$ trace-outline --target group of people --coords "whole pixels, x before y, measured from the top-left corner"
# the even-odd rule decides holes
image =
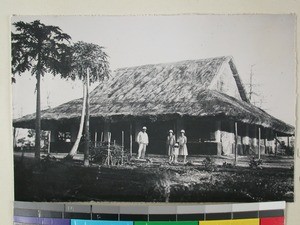
[[[184,163],[188,162],[186,160],[188,154],[187,143],[187,138],[185,135],[185,130],[181,130],[180,133],[180,137],[179,135],[178,139],[176,143],[176,138],[173,132],[173,130],[169,130],[169,134],[167,138],[166,147],[167,145],[167,151],[169,158],[169,162],[172,163],[178,163],[178,156],[183,156],[183,163]]]
[[[183,156],[183,163],[187,163],[186,159],[188,154],[187,143],[187,138],[185,135],[185,130],[181,130],[177,142],[175,136],[173,132],[173,130],[169,130],[169,134],[166,141],[167,153],[169,157],[169,163],[178,163],[178,156]],[[140,159],[144,159],[145,157],[146,149],[149,142],[148,134],[146,132],[147,128],[143,126],[142,131],[139,132],[137,137],[137,141],[139,145],[137,158]]]

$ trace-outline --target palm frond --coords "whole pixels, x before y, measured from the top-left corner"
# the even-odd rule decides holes
[[[18,73],[21,74],[27,70],[31,70],[31,74],[34,75],[38,73],[43,76],[47,71],[55,75],[60,73],[62,77],[66,77],[70,72],[71,67],[70,66],[71,62],[70,57],[71,51],[69,44],[68,44],[71,38],[68,34],[63,33],[59,27],[55,26],[48,26],[39,22],[38,20],[28,23],[21,21],[13,23],[15,27],[16,32],[11,34],[12,46],[12,74]],[[40,59],[41,68],[37,68],[38,59]]]
[[[71,79],[76,79],[84,80],[86,76],[87,67],[90,71],[90,81],[91,83],[102,80],[110,75],[109,64],[107,60],[107,54],[103,51],[104,47],[95,44],[79,41],[73,45],[72,50],[73,54],[72,65],[72,72],[70,76]]]

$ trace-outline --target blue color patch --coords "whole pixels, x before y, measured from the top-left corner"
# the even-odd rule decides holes
[[[28,217],[14,216],[14,222],[20,223],[31,224],[35,224],[52,225],[70,225],[70,220],[68,219],[62,219],[50,218],[46,218]]]
[[[93,220],[77,220],[72,219],[71,221],[71,225],[132,225],[134,224],[133,221],[115,221]]]
[[[37,224],[38,224],[39,220],[39,218],[35,217],[30,217],[18,216],[14,216],[14,222],[22,223]]]

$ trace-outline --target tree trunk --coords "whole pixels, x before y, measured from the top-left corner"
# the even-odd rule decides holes
[[[259,135],[258,140],[258,159],[261,159],[261,150],[260,146],[261,138],[261,129],[259,126],[258,131],[258,137]]]
[[[85,142],[84,159],[84,166],[89,166],[89,152],[90,140],[89,123],[89,68],[87,68],[86,85],[86,107],[85,124],[85,135],[86,139]]]
[[[17,128],[13,127],[13,147],[14,151],[16,147],[16,141],[17,143],[16,139],[16,135],[17,131],[16,133]]]
[[[235,127],[235,151],[234,149],[235,156],[234,165],[237,165],[237,160],[238,150],[237,146],[238,147],[237,143],[238,139],[238,132],[237,128],[238,130],[237,122],[234,123]]]
[[[40,100],[40,72],[38,71],[36,75],[37,82],[36,85],[36,93],[37,91],[36,99],[36,113],[35,130],[35,156],[36,160],[40,161],[40,151],[41,133],[41,117]]]
[[[68,155],[71,158],[73,158],[76,153],[77,153],[79,144],[81,139],[84,125],[85,112],[86,108],[86,88],[84,82],[83,85],[83,100],[81,116],[80,124],[79,129],[76,140],[71,150]]]

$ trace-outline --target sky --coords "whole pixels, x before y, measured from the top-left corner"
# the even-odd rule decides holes
[[[102,45],[109,56],[110,67],[112,71],[118,68],[160,63],[174,62],[184,60],[208,58],[222,56],[232,56],[242,81],[248,91],[251,70],[252,70],[254,89],[253,102],[272,115],[290,124],[295,126],[296,104],[296,63],[295,40],[295,17],[291,15],[179,15],[177,16],[33,16],[16,16],[12,18],[12,22],[20,21],[31,22],[38,19],[44,24],[59,26],[63,31],[72,37],[72,42],[82,41]],[[50,74],[46,74],[42,81],[41,87],[42,93],[42,108],[52,107],[82,96],[82,85],[79,81],[63,80]],[[13,85],[13,108],[14,118],[35,112],[35,86],[36,80],[28,72],[15,77],[17,82]]]

